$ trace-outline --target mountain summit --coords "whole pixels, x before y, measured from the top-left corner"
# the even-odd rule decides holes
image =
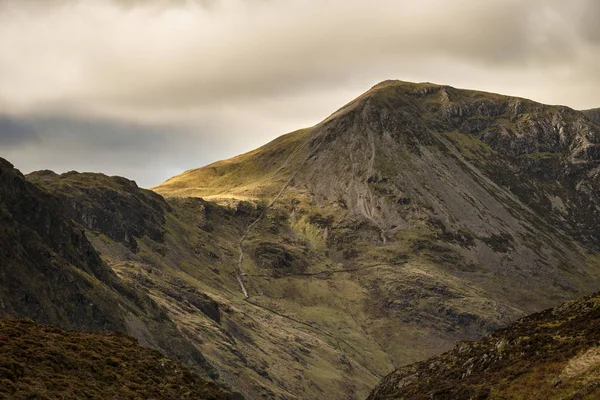
[[[258,215],[246,224],[236,242],[238,258],[234,273],[244,301],[272,308],[299,321],[329,330],[312,333],[327,340],[328,334],[357,345],[358,359],[366,359],[372,374],[448,349],[457,340],[476,338],[520,316],[599,289],[599,204],[600,126],[587,114],[562,106],[545,105],[524,99],[433,84],[384,81],[351,102],[314,127],[289,133],[254,151],[181,174],[152,189],[167,198],[198,197],[230,207],[255,207]]]

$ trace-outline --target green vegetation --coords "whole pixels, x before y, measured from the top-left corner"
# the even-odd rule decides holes
[[[297,151],[305,144],[310,136],[310,128],[300,130],[284,135],[257,149],[228,160],[216,162],[205,167],[188,171],[157,186],[152,190],[164,196],[190,196],[212,198],[233,198],[243,200],[251,200],[274,194],[273,184],[286,179],[301,153]]]

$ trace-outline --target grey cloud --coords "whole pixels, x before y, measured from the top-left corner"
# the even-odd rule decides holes
[[[5,147],[12,147],[39,140],[38,134],[33,127],[28,124],[7,116],[0,116],[0,146]]]
[[[576,59],[575,47],[561,24],[578,25],[577,16],[571,15],[569,21],[551,20],[553,14],[543,12],[551,3],[556,14],[563,15],[567,6],[564,2],[469,1],[455,2],[430,2],[434,7],[423,12],[405,2],[392,2],[383,0],[366,7],[366,3],[333,1],[329,3],[330,12],[321,11],[315,2],[314,8],[285,6],[281,12],[296,12],[296,15],[282,15],[280,20],[269,19],[259,12],[240,6],[240,14],[248,17],[248,21],[232,17],[223,10],[215,12],[215,18],[233,25],[217,36],[200,38],[211,31],[191,30],[190,36],[199,35],[198,40],[189,40],[185,53],[166,52],[162,58],[150,55],[149,62],[125,65],[112,58],[102,58],[87,70],[89,80],[106,83],[121,89],[87,94],[92,101],[124,104],[131,107],[150,108],[174,106],[179,107],[262,98],[300,91],[313,90],[320,86],[337,87],[351,77],[368,75],[374,64],[402,65],[407,60],[418,63],[436,62],[443,57],[449,62],[469,63],[496,70],[533,67],[543,69],[560,68]],[[133,75],[137,78],[125,86],[122,81]]]
[[[104,120],[91,120],[60,116],[49,116],[27,117],[21,119],[0,117],[0,156],[8,159],[24,172],[47,168],[62,172],[70,170],[98,171],[113,175],[129,176],[138,180],[141,185],[148,186],[158,183],[161,166],[165,161],[164,156],[176,159],[175,144],[182,144],[184,149],[190,145],[184,141],[188,133],[178,127],[166,126],[148,126]],[[186,157],[191,155],[183,150],[181,156]]]
[[[140,186],[151,187],[182,171],[231,156],[231,151],[240,152],[250,150],[254,145],[251,137],[234,139],[237,134],[213,122],[192,126],[152,125],[95,118],[82,118],[65,115],[45,115],[16,118],[0,115],[0,157],[6,158],[25,173],[42,169],[52,169],[59,173],[72,170],[100,172],[135,179]],[[29,140],[23,132],[34,133],[35,140]],[[240,132],[243,128],[243,122],[234,129]],[[10,125],[13,130],[9,130],[1,128]],[[260,121],[255,121],[256,126],[260,126]]]
[[[597,46],[600,45],[600,26],[599,22],[600,16],[600,2],[596,1],[588,1],[584,3],[578,16],[580,18],[577,25],[583,38],[589,41]]]

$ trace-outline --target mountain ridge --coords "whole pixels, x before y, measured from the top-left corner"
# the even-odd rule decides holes
[[[66,329],[128,332],[134,336],[144,345],[155,348],[186,363],[205,376],[215,378],[215,372],[198,351],[182,337],[174,324],[156,302],[135,287],[124,283],[103,260],[87,237],[86,232],[72,221],[59,198],[30,182],[6,160],[0,158],[0,238],[3,245],[0,250],[1,287],[0,296],[1,306],[0,315],[14,317],[26,317],[42,323],[50,323]]]

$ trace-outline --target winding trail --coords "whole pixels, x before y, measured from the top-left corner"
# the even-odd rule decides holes
[[[279,191],[270,202],[270,203],[265,206],[257,218],[246,227],[246,229],[238,241],[237,246],[239,254],[237,269],[237,279],[245,299],[249,299],[249,293],[247,289],[245,278],[246,275],[243,268],[244,254],[244,249],[243,244],[255,225],[262,219],[267,212],[281,196],[289,186],[294,179],[310,158],[320,147],[324,139],[325,135],[323,137],[306,156],[304,160],[300,163],[298,167],[290,176]],[[271,179],[290,163],[293,158],[304,148],[312,143],[312,138],[297,146],[297,147],[275,171],[268,177]]]

